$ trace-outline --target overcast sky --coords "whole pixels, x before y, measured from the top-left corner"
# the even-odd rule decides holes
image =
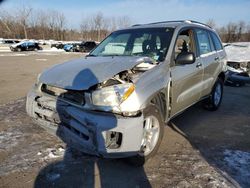
[[[35,9],[51,9],[63,12],[67,19],[68,26],[76,28],[80,22],[81,17],[91,15],[100,11],[102,12],[104,16],[129,16],[134,23],[144,23],[158,21],[169,20],[190,19],[205,22],[209,19],[213,19],[219,25],[223,25],[229,22],[235,22],[242,20],[248,23],[250,22],[250,17],[249,13],[250,9],[250,0],[208,0],[210,1],[202,0],[5,0],[0,6],[0,10],[7,9],[16,10],[16,8],[24,4]]]

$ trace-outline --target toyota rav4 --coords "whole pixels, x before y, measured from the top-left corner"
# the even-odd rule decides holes
[[[226,55],[219,37],[213,29],[206,25],[195,21],[168,21],[139,25],[135,25],[131,27],[113,32],[85,57],[56,65],[40,74],[34,86],[28,94],[26,106],[28,114],[42,127],[58,136],[70,146],[89,154],[111,158],[120,158],[127,157],[135,162],[147,160],[155,154],[163,137],[165,124],[174,117],[192,105],[200,101],[204,102],[204,107],[212,111],[218,109],[222,101],[223,89],[223,84],[225,80],[226,62]]]

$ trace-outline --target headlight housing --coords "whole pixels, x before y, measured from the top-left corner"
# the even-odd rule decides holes
[[[128,83],[124,84],[122,84],[111,86],[96,90],[92,92],[92,101],[93,105],[98,106],[102,106],[117,107],[131,95],[135,89],[135,88],[134,84]]]

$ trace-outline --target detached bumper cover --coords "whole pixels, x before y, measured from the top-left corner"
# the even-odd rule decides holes
[[[39,94],[33,90],[27,95],[26,108],[27,112],[38,124],[49,132],[58,136],[70,146],[89,154],[111,158],[131,156],[137,153],[140,149],[143,132],[143,119],[142,115],[138,117],[126,117],[115,115],[111,113],[107,113],[91,111],[87,111],[81,108],[72,105],[59,99]],[[106,145],[106,136],[108,131],[112,131],[121,133],[122,137],[121,143],[119,147],[115,149],[109,149]]]

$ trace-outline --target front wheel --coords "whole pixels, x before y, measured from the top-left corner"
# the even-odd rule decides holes
[[[158,109],[155,105],[149,105],[145,110],[143,114],[144,115],[143,128],[143,132],[140,150],[137,155],[132,157],[128,158],[128,162],[136,166],[142,166],[147,160],[155,155],[158,150],[159,147],[164,133],[164,122],[161,115],[159,110]]]
[[[207,110],[214,111],[218,109],[221,103],[223,94],[223,85],[224,85],[222,80],[219,78],[218,78],[214,85],[213,89],[210,95],[204,102],[204,106]]]

